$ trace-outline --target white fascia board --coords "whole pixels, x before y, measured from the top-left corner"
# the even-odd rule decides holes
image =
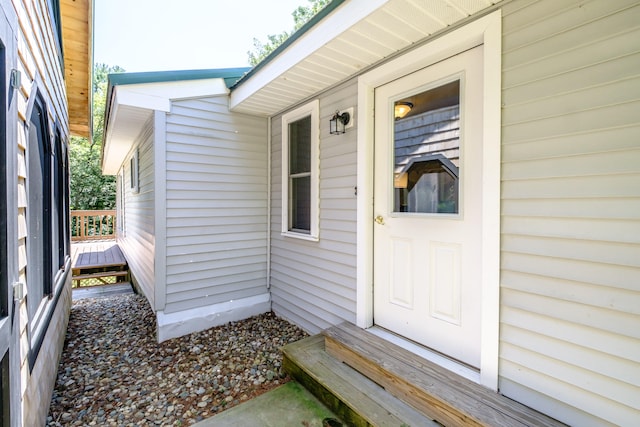
[[[115,102],[123,105],[160,111],[169,112],[171,100],[223,95],[227,95],[229,92],[223,78],[207,79],[169,82],[137,84],[129,85],[121,85],[114,88],[116,92]]]
[[[170,111],[170,100],[164,97],[142,92],[131,87],[124,86],[115,88],[114,103],[113,108],[117,108],[121,106],[126,106],[152,110],[157,110],[166,112]],[[117,114],[113,117],[117,119]],[[117,121],[113,124],[117,126]]]
[[[313,53],[321,48],[327,43],[336,38],[360,21],[391,0],[351,0],[341,6],[329,16],[324,19],[297,40],[276,58],[267,64],[255,74],[235,88],[231,94],[230,101],[230,110],[232,110],[252,95],[278,78],[284,73],[298,64]]]

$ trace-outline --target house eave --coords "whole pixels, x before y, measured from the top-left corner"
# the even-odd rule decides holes
[[[139,73],[146,75],[141,77],[138,73],[110,75],[105,111],[105,123],[104,140],[102,148],[102,173],[106,175],[115,175],[155,111],[171,112],[171,100],[211,96],[227,96],[229,92],[227,76],[222,76],[213,78],[198,78],[182,80],[175,80],[176,72],[169,72],[164,74],[168,78],[164,81],[154,73]],[[211,74],[203,74],[202,77]]]
[[[64,70],[68,107],[70,134],[78,136],[91,137],[92,131],[92,86],[93,64],[93,0],[60,0],[60,11],[62,30],[62,38],[64,57]]]
[[[502,0],[445,0],[441,2],[409,3],[399,0],[350,0],[341,2],[305,32],[300,34],[274,57],[268,57],[265,64],[260,64],[232,88],[230,107],[233,111],[264,116],[272,116],[289,108],[384,61],[438,33],[453,27],[475,15],[487,10]]]

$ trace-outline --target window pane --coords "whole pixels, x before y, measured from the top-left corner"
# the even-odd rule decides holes
[[[0,204],[0,253],[7,254],[9,249],[7,232],[8,226],[7,197],[7,184],[6,180],[8,173],[9,163],[7,156],[7,142],[6,133],[7,123],[5,71],[6,67],[5,51],[4,46],[0,40],[0,200],[3,200]],[[8,256],[0,256],[0,317],[8,316]]]
[[[130,186],[131,188],[135,188],[136,184],[136,176],[135,165],[136,167],[135,161],[135,157],[130,158]]]
[[[311,116],[309,116],[289,124],[289,170],[291,175],[306,172],[310,172],[311,168]]]
[[[290,216],[290,230],[310,232],[311,210],[310,202],[311,182],[311,176],[306,176],[304,177],[292,178],[290,182],[290,207],[291,211]]]
[[[64,227],[65,208],[64,199],[64,171],[62,142],[59,131],[57,129],[55,138],[53,166],[53,184],[54,188],[53,195],[54,198],[52,207],[53,217],[52,225],[56,228],[52,234],[52,243],[53,257],[52,270],[54,277],[58,270],[64,266],[64,238],[65,240]]]
[[[50,199],[51,201],[50,154],[46,150],[47,137],[44,119],[45,112],[41,105],[36,100],[30,120],[28,146],[28,175],[27,179],[28,191],[28,204],[27,208],[28,224],[28,235],[27,248],[29,261],[27,266],[28,306],[28,312],[30,317],[34,316],[41,301],[50,289],[52,252],[51,247],[51,234],[50,230],[51,222]]]
[[[397,101],[396,105],[411,106],[410,111],[401,117],[396,116],[394,124],[394,181],[395,195],[394,212],[444,213],[459,213],[459,197],[460,117],[460,81],[455,81],[433,89],[422,92]]]

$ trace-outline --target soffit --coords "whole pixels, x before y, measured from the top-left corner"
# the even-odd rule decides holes
[[[268,64],[263,64],[258,71],[241,80],[232,90],[230,107],[234,111],[257,115],[272,116],[330,87],[357,75],[364,70],[461,21],[502,0],[350,0],[343,3],[293,42],[289,47],[274,58],[267,58]]]
[[[92,130],[92,94],[93,30],[92,26],[93,18],[93,0],[60,0],[64,61],[64,67],[69,119],[70,134],[86,137],[90,137]]]

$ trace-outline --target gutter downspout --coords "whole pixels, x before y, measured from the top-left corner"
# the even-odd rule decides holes
[[[271,286],[270,276],[271,272],[271,206],[272,195],[271,182],[272,178],[271,167],[272,133],[272,117],[267,117],[267,130],[268,134],[267,143],[267,239],[266,280],[266,284],[268,291]]]

